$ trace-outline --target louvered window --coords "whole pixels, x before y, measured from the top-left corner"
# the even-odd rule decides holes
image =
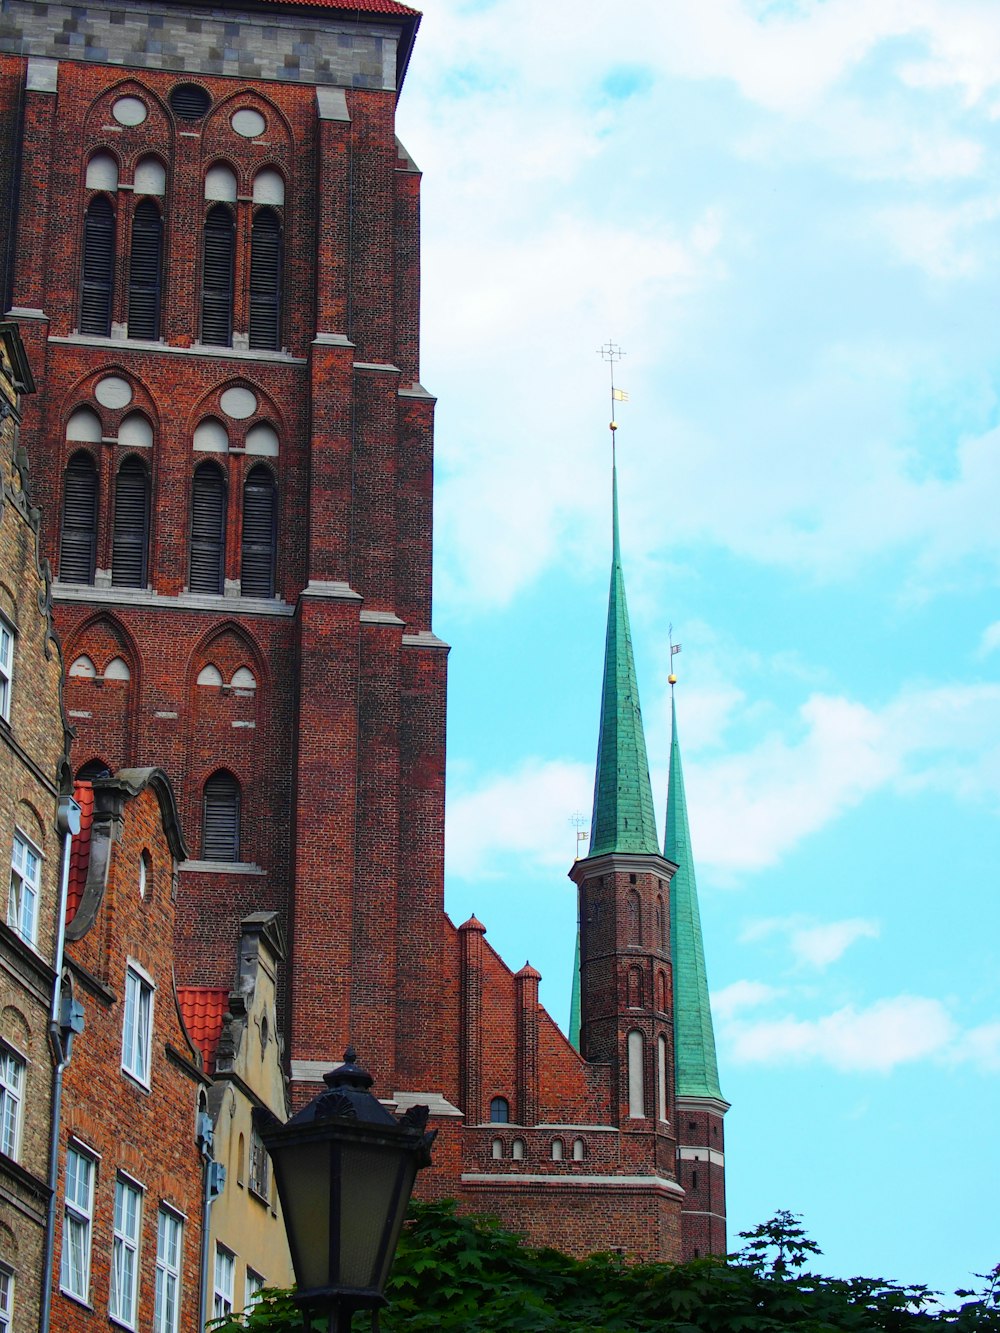
[[[82,333],[108,337],[111,327],[115,240],[115,218],[111,204],[105,196],[97,196],[86,210],[84,225],[83,264],[80,327]]]
[[[256,349],[279,349],[281,344],[280,326],[282,249],[282,231],[279,217],[271,208],[258,209],[253,219],[251,253],[249,345]]]
[[[117,478],[115,498],[112,571],[112,583],[117,586],[142,588],[146,586],[149,515],[149,478],[146,469],[138,458],[130,458],[120,468]]]
[[[240,812],[241,796],[239,784],[231,774],[223,770],[216,773],[206,782],[204,790],[202,856],[204,860],[234,862],[240,860]]]
[[[202,317],[201,340],[203,344],[230,346],[232,338],[235,233],[233,215],[225,205],[216,205],[209,212],[205,221],[202,286]]]
[[[250,471],[244,489],[241,577],[241,591],[243,596],[270,597],[274,595],[275,538],[276,530],[276,490],[273,476],[267,467],[257,466]]]
[[[156,339],[159,335],[162,257],[162,218],[158,207],[150,200],[145,200],[137,206],[133,217],[129,285],[128,336],[137,339]]]
[[[191,591],[219,594],[223,591],[226,507],[225,483],[221,471],[213,464],[203,464],[195,472],[193,485],[190,570],[189,587]]]
[[[203,87],[193,84],[180,84],[171,91],[169,99],[172,110],[181,119],[193,122],[203,117],[211,105],[211,99],[208,93]]]
[[[62,582],[89,584],[94,583],[98,510],[98,479],[96,465],[88,453],[78,453],[71,459],[64,475],[63,513],[60,555],[59,577]]]

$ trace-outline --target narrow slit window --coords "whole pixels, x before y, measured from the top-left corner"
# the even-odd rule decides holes
[[[133,215],[129,284],[128,335],[134,339],[156,340],[159,336],[161,289],[163,224],[159,209],[153,201],[147,199],[138,204]]]
[[[118,473],[115,498],[112,568],[112,582],[114,586],[141,588],[146,587],[149,517],[149,477],[146,469],[139,459],[131,458],[124,462]]]
[[[202,317],[201,340],[203,344],[231,346],[232,340],[235,235],[234,218],[229,208],[219,204],[209,209],[204,228],[202,291]]]
[[[261,208],[255,214],[252,225],[251,248],[249,346],[254,349],[278,350],[281,345],[280,325],[281,301],[282,231],[279,216],[271,208]]]
[[[241,595],[268,598],[273,597],[275,584],[276,490],[273,475],[266,466],[256,466],[249,472],[244,489],[241,574]]]
[[[64,475],[63,511],[60,550],[59,578],[63,582],[83,584],[94,583],[98,511],[98,476],[95,462],[89,454],[80,451],[71,459]]]
[[[196,469],[193,482],[190,568],[189,587],[191,591],[218,594],[223,592],[226,506],[226,488],[221,470],[213,464],[206,463]]]
[[[85,334],[109,337],[111,328],[115,245],[115,215],[111,204],[105,196],[97,196],[88,206],[84,222],[80,331]]]

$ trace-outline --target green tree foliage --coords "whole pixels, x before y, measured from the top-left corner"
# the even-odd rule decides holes
[[[925,1286],[907,1287],[876,1278],[832,1279],[807,1271],[809,1260],[821,1252],[792,1213],[783,1212],[743,1236],[744,1249],[727,1260],[710,1258],[683,1264],[627,1264],[616,1255],[596,1255],[580,1262],[552,1249],[530,1247],[492,1221],[458,1214],[453,1203],[412,1204],[410,1223],[403,1234],[388,1291],[392,1306],[382,1316],[382,1333],[589,1333],[766,1333],[789,1329],[818,1333],[1000,1333],[1000,1266],[984,1277],[982,1291],[955,1293],[963,1302],[957,1309],[945,1309]],[[303,1322],[288,1293],[269,1293],[250,1313],[218,1322],[212,1333],[302,1333]],[[358,1314],[354,1327],[367,1328],[367,1317]],[[313,1320],[314,1333],[323,1333],[323,1321]]]

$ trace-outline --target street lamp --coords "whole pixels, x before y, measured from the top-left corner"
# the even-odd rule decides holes
[[[296,1301],[305,1307],[325,1308],[330,1313],[330,1333],[349,1330],[354,1310],[372,1309],[372,1328],[377,1328],[377,1310],[387,1303],[383,1294],[417,1170],[430,1164],[430,1148],[437,1131],[425,1132],[429,1108],[415,1105],[397,1119],[370,1093],[373,1078],[355,1063],[357,1053],[349,1046],[341,1066],[323,1077],[327,1088],[284,1124],[263,1108],[254,1108],[254,1123],[272,1160],[297,1282]]]

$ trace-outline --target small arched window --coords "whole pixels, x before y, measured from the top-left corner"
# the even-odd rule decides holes
[[[639,968],[630,968],[628,975],[628,1008],[643,1008],[644,996],[643,976]]]
[[[235,234],[234,218],[230,209],[223,204],[217,204],[208,211],[204,227],[201,338],[202,344],[229,346],[232,340]]]
[[[94,583],[98,513],[98,476],[95,462],[89,453],[80,451],[72,457],[64,475],[64,486],[59,575],[61,582],[88,584]]]
[[[281,220],[272,208],[259,208],[253,217],[251,242],[249,348],[276,350],[281,347],[280,319],[281,305],[282,233]]]
[[[116,480],[112,564],[112,582],[114,586],[141,588],[146,587],[149,519],[149,476],[146,468],[139,458],[130,457],[121,466]]]
[[[490,1103],[490,1123],[509,1123],[509,1103],[504,1097],[494,1097]]]
[[[657,1042],[657,1094],[658,1118],[662,1121],[668,1121],[668,1095],[667,1042],[665,1036],[659,1035]]]
[[[503,1158],[503,1141],[499,1138],[493,1138],[491,1145],[491,1155],[494,1160],[498,1160]]]
[[[553,1161],[560,1161],[564,1160],[564,1143],[561,1138],[557,1138],[552,1141],[551,1148],[551,1157]]]
[[[195,470],[192,494],[191,542],[189,587],[191,591],[218,594],[223,592],[226,507],[226,488],[222,471],[213,463],[203,463]]]
[[[229,771],[221,770],[210,776],[204,787],[202,853],[202,859],[210,861],[238,862],[240,858],[240,829],[241,793],[239,783]]]
[[[115,241],[115,215],[111,204],[105,196],[98,196],[92,200],[86,211],[84,223],[80,333],[109,337],[111,327]]]
[[[659,970],[657,981],[658,987],[658,1007],[661,1013],[669,1013],[668,997],[667,976],[665,971]]]
[[[110,777],[111,771],[107,764],[101,758],[95,758],[82,765],[76,775],[76,782],[91,782]]]
[[[275,583],[276,489],[273,475],[266,466],[258,465],[251,469],[245,481],[242,534],[241,595],[268,598],[273,596]]]
[[[574,1161],[584,1161],[586,1153],[584,1141],[580,1138],[576,1138],[573,1143],[572,1157]]]
[[[162,260],[162,217],[157,204],[150,199],[145,199],[138,204],[133,215],[129,280],[128,337],[136,339],[154,340],[159,337]]]
[[[139,195],[147,195],[164,196],[166,186],[166,173],[163,165],[156,157],[144,157],[137,163],[134,178],[134,192]]]
[[[525,1159],[525,1141],[519,1138],[515,1138],[512,1144],[512,1159],[520,1161]]]

